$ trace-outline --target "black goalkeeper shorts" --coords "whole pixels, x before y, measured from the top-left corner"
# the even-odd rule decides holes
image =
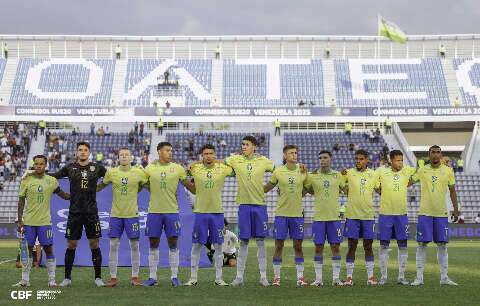
[[[67,226],[65,236],[69,240],[81,240],[83,228],[85,228],[86,236],[89,239],[101,238],[101,228],[99,219],[98,214],[69,214],[67,222]]]

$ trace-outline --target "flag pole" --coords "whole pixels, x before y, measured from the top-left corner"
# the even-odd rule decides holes
[[[380,103],[381,105],[380,97],[379,92],[380,94],[380,77],[379,79],[380,71],[380,66],[379,62],[380,58],[380,35],[379,28],[381,20],[381,19],[380,15],[377,15],[377,50],[376,54],[377,60],[377,101],[377,109],[378,123],[377,123],[379,130],[380,128],[381,123],[380,108],[381,108]]]

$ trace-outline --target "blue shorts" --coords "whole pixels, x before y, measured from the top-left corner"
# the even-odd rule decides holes
[[[24,225],[24,234],[28,244],[28,246],[33,247],[35,244],[37,237],[41,246],[48,246],[53,244],[53,234],[52,227],[51,225],[39,226],[34,226]]]
[[[213,244],[222,244],[224,240],[223,238],[224,218],[223,213],[194,213],[194,223],[192,235],[192,242],[195,243],[205,244],[207,241]]]
[[[248,240],[251,238],[265,238],[268,234],[268,228],[267,224],[268,220],[267,209],[266,205],[240,204],[238,212],[239,235],[239,239],[244,240]]]
[[[382,241],[389,241],[395,238],[397,241],[408,240],[409,228],[408,219],[408,215],[380,215],[378,224],[379,228],[378,239]]]
[[[124,229],[128,238],[129,239],[138,239],[140,236],[140,230],[139,219],[138,217],[126,218],[110,217],[109,226],[109,238],[121,238]]]
[[[418,216],[417,231],[417,242],[429,242],[433,241],[436,243],[442,242],[447,243],[449,239],[448,217],[436,217],[420,215]]]
[[[337,221],[314,221],[312,225],[312,232],[313,240],[315,245],[323,245],[325,242],[326,237],[330,245],[335,244],[340,244],[342,241],[342,226],[341,221]]]
[[[284,240],[287,238],[287,234],[289,234],[291,239],[296,240],[303,240],[304,236],[304,217],[294,217],[276,216],[274,222],[274,238],[277,240]]]
[[[148,213],[146,225],[145,235],[149,237],[156,238],[160,238],[163,230],[165,234],[168,238],[171,237],[176,237],[180,236],[181,230],[178,213]]]
[[[346,219],[344,227],[344,237],[351,239],[357,239],[361,238],[364,239],[371,240],[375,239],[375,221],[373,220]]]

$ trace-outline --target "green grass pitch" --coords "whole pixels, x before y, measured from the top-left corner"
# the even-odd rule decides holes
[[[20,279],[21,270],[14,267],[14,262],[3,262],[16,257],[18,242],[14,240],[2,240],[0,246],[0,305],[157,305],[384,305],[480,305],[480,241],[457,241],[449,243],[449,274],[452,279],[459,283],[459,287],[440,287],[439,282],[439,273],[436,257],[436,247],[432,243],[428,249],[428,259],[425,271],[425,285],[421,287],[400,286],[396,284],[397,271],[396,246],[392,244],[389,266],[389,284],[379,287],[367,287],[362,248],[358,250],[354,276],[355,285],[350,288],[331,287],[331,273],[330,252],[326,248],[324,268],[324,287],[297,288],[295,284],[296,276],[291,243],[287,241],[283,261],[281,288],[263,288],[258,283],[259,277],[255,243],[250,244],[246,273],[246,284],[242,287],[215,287],[213,283],[214,275],[214,268],[199,269],[199,286],[190,288],[185,287],[171,288],[169,280],[170,270],[162,268],[158,270],[159,286],[147,288],[129,286],[130,268],[119,268],[120,285],[114,288],[95,288],[93,281],[93,268],[74,268],[72,276],[74,285],[70,288],[61,288],[56,300],[40,301],[31,298],[27,301],[12,300],[10,296],[11,286]],[[45,268],[34,269],[31,275],[31,286],[28,290],[33,290],[34,298],[36,290],[48,290],[46,272]],[[308,281],[314,281],[313,256],[313,244],[307,239],[304,243],[305,269],[305,276]],[[411,281],[415,276],[415,243],[410,241],[407,279]],[[273,252],[273,241],[268,240],[268,275],[270,282],[272,275],[271,256]],[[230,282],[235,277],[235,268],[224,268],[224,280]],[[189,279],[190,268],[180,268],[179,278],[183,283]],[[63,267],[57,267],[57,282],[62,281],[64,271]],[[141,268],[141,280],[148,278],[148,268]],[[103,268],[103,280],[109,280],[108,268]],[[341,279],[345,279],[345,267],[343,261]],[[380,276],[376,257],[375,276]],[[378,242],[375,242],[375,254],[378,254]],[[346,252],[344,243],[342,249],[342,257]]]

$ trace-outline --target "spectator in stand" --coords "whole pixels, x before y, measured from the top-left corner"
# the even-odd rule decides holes
[[[455,159],[452,159],[451,162],[451,167],[452,167],[454,172],[456,173],[458,171],[457,162]]]
[[[475,223],[480,223],[480,213],[478,213],[476,218],[475,219]]]
[[[348,150],[351,151],[356,151],[355,148],[355,144],[351,143],[348,145]]]
[[[105,136],[111,136],[111,134],[109,130],[109,128],[107,125],[105,131]]]
[[[333,147],[334,152],[335,151],[339,151],[340,147],[338,143],[335,143]]]
[[[220,143],[220,145],[222,148],[226,148],[227,146],[226,140],[223,138],[221,138]]]
[[[42,135],[43,137],[44,133],[46,126],[46,122],[44,120],[40,120],[42,121],[39,121],[40,135]]]
[[[352,131],[353,127],[352,123],[348,122],[346,123],[345,123],[344,127],[345,135],[350,136],[351,136]]]
[[[372,143],[374,142],[375,136],[374,132],[375,131],[371,130],[369,132],[369,142]]]
[[[116,58],[117,60],[121,58],[122,49],[120,45],[121,44],[117,44],[116,48],[115,46],[115,50]]]
[[[457,164],[458,172],[461,173],[463,172],[464,166],[464,162],[462,158],[460,158],[459,160],[458,158]]]
[[[139,133],[140,137],[143,137],[144,131],[144,126],[145,128],[144,122],[141,122],[140,127],[140,131]]]
[[[138,122],[135,122],[134,127],[134,132],[135,136],[138,136],[138,129],[139,127]]]
[[[102,137],[105,136],[105,131],[102,125],[97,131],[97,136],[98,136]]]
[[[134,134],[134,129],[131,129],[128,135],[128,142],[129,144],[133,144],[134,142],[135,137]]]
[[[92,122],[90,126],[90,135],[93,136],[95,135],[95,124]]]

